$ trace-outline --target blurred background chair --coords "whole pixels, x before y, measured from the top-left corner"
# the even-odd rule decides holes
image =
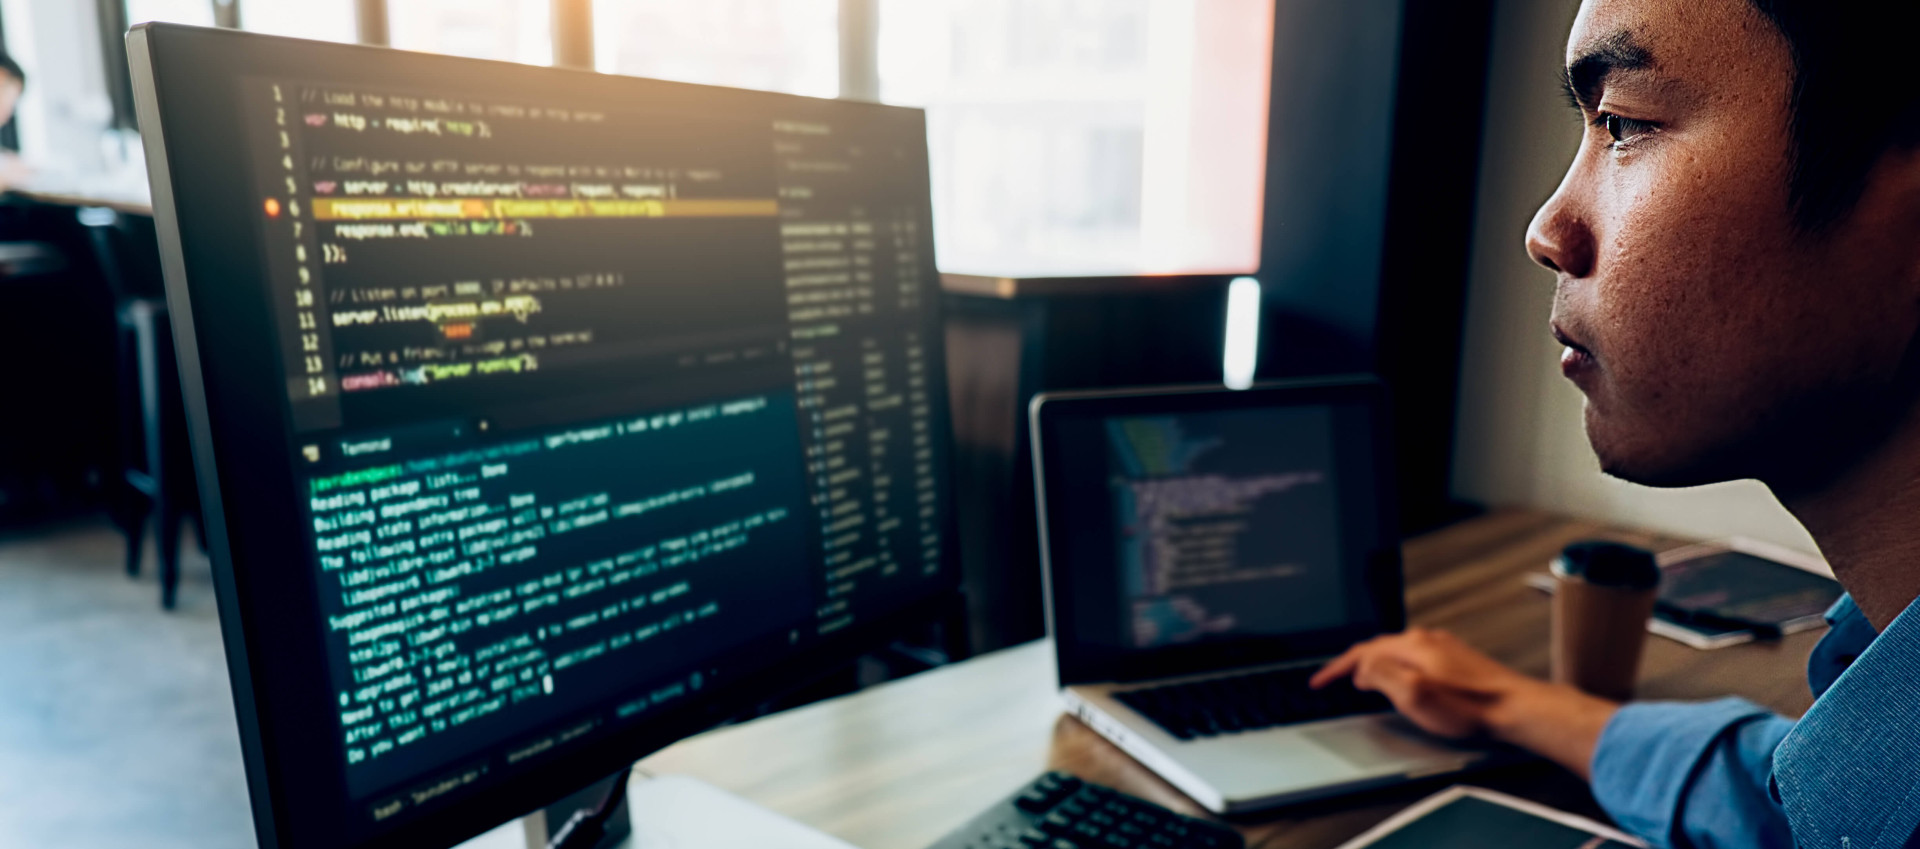
[[[96,262],[114,300],[120,469],[109,487],[109,511],[126,539],[126,573],[137,577],[141,568],[146,527],[152,518],[156,544],[162,607],[174,607],[179,577],[180,526],[193,518],[201,547],[206,545],[189,448],[171,328],[162,284],[156,235],[151,217],[124,214],[108,208],[92,206],[78,211],[78,219],[88,233]]]
[[[113,464],[111,376],[109,297],[97,280],[88,241],[71,210],[6,197],[0,198],[0,325],[0,368],[4,368],[5,398],[0,413],[0,528],[18,528],[83,514],[99,506],[102,482]]]

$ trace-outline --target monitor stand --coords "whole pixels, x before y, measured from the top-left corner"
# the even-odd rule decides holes
[[[623,835],[598,845],[594,849],[700,849],[857,849],[852,845],[691,777],[673,775],[653,777],[636,774],[631,780],[623,807],[613,818],[622,820]],[[550,822],[554,833],[579,809],[596,807],[605,797],[612,779],[607,779],[523,820],[528,849],[546,849]]]
[[[615,849],[632,833],[628,788],[630,769],[594,783],[523,819],[523,823],[528,849]],[[583,832],[592,830],[596,835],[570,834],[570,839],[560,842],[563,832]],[[612,810],[601,810],[611,802]]]

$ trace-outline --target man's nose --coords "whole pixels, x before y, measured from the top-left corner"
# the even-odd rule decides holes
[[[1567,206],[1564,186],[1536,212],[1526,234],[1526,248],[1533,261],[1555,272],[1576,278],[1586,277],[1593,272],[1595,257],[1595,239],[1589,226]]]

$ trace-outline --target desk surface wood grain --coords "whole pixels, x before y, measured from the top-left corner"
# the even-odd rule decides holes
[[[867,849],[921,849],[1048,768],[1065,770],[1180,810],[1199,815],[1198,806],[1059,709],[1051,645],[1042,640],[841,698],[688,739],[641,762],[647,772],[690,774]],[[1501,511],[1409,541],[1404,552],[1411,620],[1450,631],[1522,671],[1544,676],[1547,668],[1547,597],[1523,583],[1567,543],[1590,538],[1613,539],[1658,549],[1686,542],[1532,511]],[[1812,702],[1803,677],[1806,659],[1822,630],[1705,653],[1661,638],[1649,638],[1642,663],[1640,697],[1652,699],[1702,699],[1734,694],[1796,717]],[[1237,824],[1253,847],[1332,848],[1448,782],[1443,780],[1284,809]],[[1581,781],[1557,768],[1537,763],[1477,774],[1463,779],[1591,815],[1599,813]]]

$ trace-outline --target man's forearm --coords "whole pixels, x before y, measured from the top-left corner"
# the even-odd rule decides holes
[[[1592,760],[1598,739],[1620,704],[1586,694],[1569,686],[1544,682],[1531,682],[1502,696],[1488,712],[1486,725],[1496,738],[1523,747],[1560,764],[1584,778],[1590,778]]]

